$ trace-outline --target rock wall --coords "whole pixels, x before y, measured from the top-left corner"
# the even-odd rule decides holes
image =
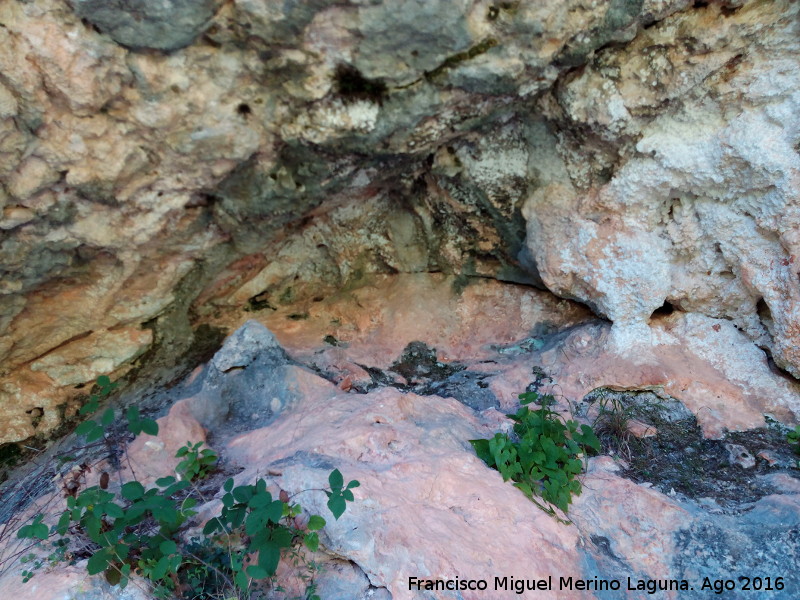
[[[370,273],[440,272],[541,286],[561,297],[580,300],[611,322],[615,346],[648,360],[647,347],[658,342],[647,323],[660,306],[729,321],[790,374],[800,375],[797,322],[798,132],[798,5],[788,1],[554,0],[533,3],[478,0],[291,1],[278,4],[253,0],[96,2],[92,0],[11,0],[0,7],[0,444],[53,430],[74,409],[69,401],[102,372],[121,377],[137,365],[173,361],[192,344],[192,327],[225,320],[221,315],[297,305],[358,284]]]

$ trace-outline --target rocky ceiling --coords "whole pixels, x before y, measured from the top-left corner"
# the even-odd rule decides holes
[[[358,284],[371,274],[437,272],[533,285],[581,302],[613,323],[610,335],[619,352],[636,356],[652,343],[654,316],[674,310],[728,321],[790,376],[800,376],[800,155],[800,4],[787,1],[565,0],[499,2],[484,0],[289,0],[285,2],[193,0],[8,0],[0,8],[0,444],[51,433],[74,408],[70,402],[100,374],[122,377],[134,367],[172,363],[218,324],[232,323],[249,311],[299,305]]]

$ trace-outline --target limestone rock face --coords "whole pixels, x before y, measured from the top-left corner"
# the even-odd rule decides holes
[[[778,364],[798,376],[798,334],[797,201],[800,158],[797,153],[798,123],[792,116],[798,108],[797,77],[797,7],[776,2],[762,11],[751,4],[735,10],[714,7],[674,16],[645,30],[629,46],[604,52],[552,93],[547,105],[557,119],[586,129],[599,150],[592,167],[533,191],[524,208],[528,226],[528,243],[546,286],[557,293],[585,301],[614,322],[622,345],[639,343],[649,334],[645,325],[651,314],[666,302],[681,310],[730,320],[756,344],[771,351]],[[577,153],[579,138],[573,137],[564,144]],[[771,32],[768,38],[757,39],[767,27]]]
[[[281,309],[324,296],[356,288],[374,274],[437,272],[538,286],[585,304],[614,323],[611,334],[616,351],[635,354],[655,343],[649,316],[662,305],[710,319],[728,319],[789,374],[800,375],[797,275],[798,5],[788,0],[694,3],[684,0],[493,2],[485,0],[380,2],[305,0],[279,2],[34,0],[0,4],[0,441],[16,441],[51,430],[73,406],[78,390],[102,372],[118,378],[140,364],[155,371],[177,361],[203,338],[200,325],[239,322],[240,311]]]

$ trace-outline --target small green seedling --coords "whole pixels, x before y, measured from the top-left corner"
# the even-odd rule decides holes
[[[198,479],[203,479],[209,475],[214,469],[218,459],[218,455],[211,448],[200,449],[204,442],[200,441],[193,444],[189,442],[178,450],[175,456],[183,459],[176,467],[176,472],[184,479],[191,481]]]
[[[793,447],[794,453],[800,455],[800,425],[797,425],[794,430],[788,432],[786,436],[787,440]],[[800,469],[800,460],[797,460],[796,466]]]

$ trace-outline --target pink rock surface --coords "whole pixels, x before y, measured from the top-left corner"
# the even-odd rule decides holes
[[[188,398],[175,403],[167,415],[156,420],[159,426],[158,435],[154,436],[142,433],[131,443],[127,450],[127,457],[123,464],[123,478],[128,479],[136,479],[146,486],[152,486],[157,479],[167,476],[175,476],[175,468],[181,459],[175,457],[177,450],[188,443],[206,442],[206,431],[192,414]]]
[[[322,404],[303,400],[269,427],[236,437],[228,446],[228,454],[245,468],[236,481],[249,481],[264,473],[268,466],[282,471],[281,486],[292,492],[324,486],[330,468],[339,468],[346,480],[356,479],[362,483],[356,491],[357,500],[338,522],[329,517],[324,543],[335,553],[357,563],[375,586],[386,586],[398,600],[422,597],[408,589],[408,578],[479,578],[493,581],[493,577],[545,578],[549,575],[582,573],[576,547],[578,535],[577,529],[561,525],[531,504],[527,499],[475,456],[466,440],[490,436],[492,432],[474,413],[454,400],[405,394],[392,389],[384,389],[366,395],[338,394]],[[326,515],[324,495],[308,491],[297,497],[305,508]],[[486,598],[485,593],[464,591],[464,599]],[[515,592],[493,592],[493,598],[516,598]],[[554,592],[549,598],[574,598],[574,593]]]
[[[73,566],[60,565],[57,569],[40,572],[27,583],[23,584],[21,575],[17,572],[7,574],[0,579],[0,597],[17,600],[150,600],[152,596],[147,584],[140,580],[135,580],[124,590],[108,585],[102,577],[91,577],[86,573],[85,560]]]
[[[677,503],[658,491],[639,485],[614,473],[613,460],[608,457],[598,457],[590,462],[589,474],[583,479],[583,494],[574,500],[569,516],[581,531],[591,531],[593,535],[607,537],[611,542],[611,551],[616,555],[624,558],[635,572],[646,574],[653,579],[670,577],[673,558],[676,550],[674,534],[680,529],[688,526],[694,517]]]
[[[565,396],[574,399],[583,398],[589,391],[601,387],[616,389],[646,389],[665,393],[683,402],[697,417],[706,437],[720,438],[725,430],[738,431],[764,426],[764,413],[789,423],[800,418],[800,386],[770,369],[766,356],[729,322],[691,314],[675,313],[652,322],[652,336],[649,344],[636,346],[636,352],[621,352],[610,339],[608,324],[592,324],[572,330],[556,344],[543,350],[534,361],[554,378]],[[515,364],[504,373],[503,383],[494,384],[505,389],[519,389],[530,377],[530,365],[523,362]]]
[[[300,357],[311,357],[318,362],[317,349],[326,349],[323,358],[334,364],[343,360],[385,368],[398,358],[409,342],[422,341],[437,349],[439,359],[445,362],[456,360],[478,360],[495,355],[491,345],[511,344],[529,336],[535,327],[564,328],[591,319],[591,313],[579,304],[555,298],[551,294],[526,286],[506,284],[491,280],[476,280],[459,293],[454,293],[455,277],[425,273],[373,277],[368,285],[309,305],[307,320],[288,320],[284,309],[265,318],[265,323],[288,351]],[[327,334],[342,342],[341,348],[326,348],[322,341]]]

